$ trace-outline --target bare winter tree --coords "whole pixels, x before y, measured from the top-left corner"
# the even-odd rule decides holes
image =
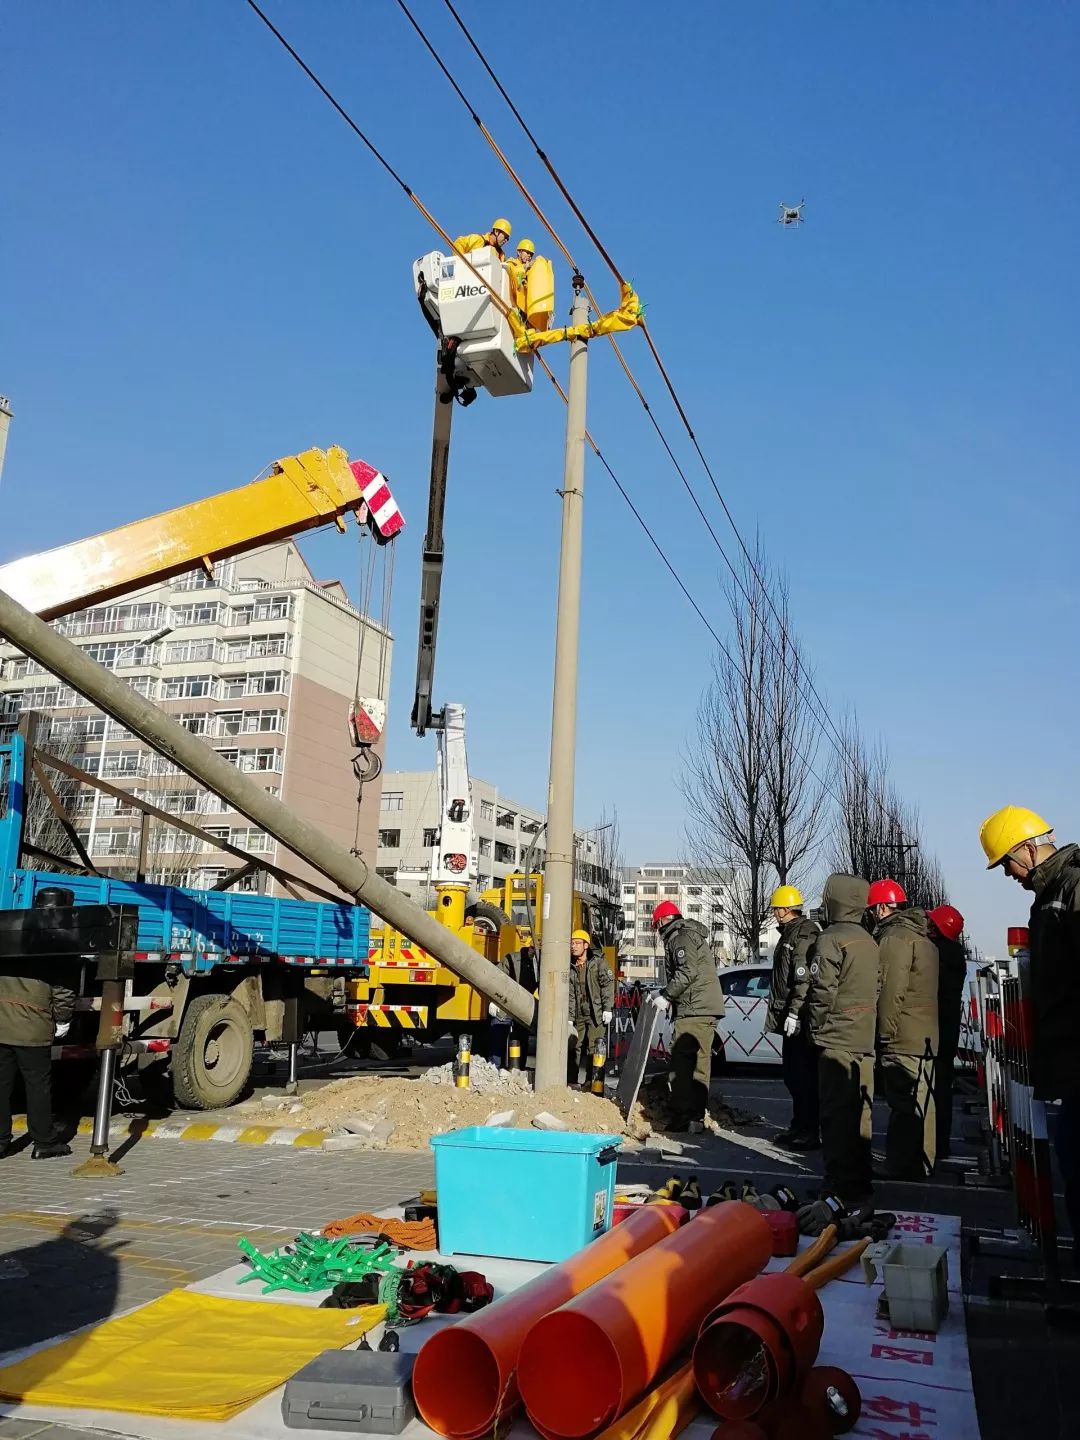
[[[765,724],[767,739],[765,754],[764,781],[768,815],[766,857],[780,884],[808,880],[807,872],[823,842],[828,776],[824,763],[819,763],[820,727],[807,695],[813,676],[807,668],[791,630],[788,586],[784,577],[769,574],[760,542],[755,553],[755,568],[770,591],[770,641],[767,659]]]
[[[74,867],[82,865],[59,818],[36,777],[31,775],[28,782],[24,826],[24,838],[27,843],[62,859],[70,859]],[[86,722],[82,720],[48,723],[42,716],[39,720],[38,745],[50,754],[70,764],[75,764],[86,743]],[[66,813],[74,820],[80,795],[89,793],[77,781],[45,767],[49,781]],[[51,868],[49,860],[30,856],[27,860],[28,868]]]
[[[756,958],[767,914],[770,837],[769,804],[766,776],[770,740],[768,710],[770,644],[761,605],[754,603],[756,590],[746,585],[746,593],[734,583],[727,589],[734,636],[727,650],[714,659],[713,674],[699,704],[695,738],[685,758],[681,786],[687,807],[686,836],[692,865],[702,873],[733,872],[729,903],[729,927],[750,958]]]
[[[591,833],[592,841],[587,857],[581,849],[576,852],[576,886],[594,896],[601,915],[604,944],[617,945],[619,936],[616,917],[622,915],[622,873],[624,862],[618,812],[613,809],[609,817],[606,809],[601,813],[600,822]]]
[[[838,767],[839,797],[833,832],[832,866],[872,880],[889,876],[902,884],[910,904],[926,910],[948,899],[940,863],[924,846],[918,810],[902,800],[889,778],[888,754],[880,742],[869,748],[853,717],[842,726],[847,761]]]

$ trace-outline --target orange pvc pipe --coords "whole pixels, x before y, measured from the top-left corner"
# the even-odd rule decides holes
[[[771,1230],[758,1210],[735,1200],[706,1209],[686,1225],[560,1308],[537,1321],[524,1339],[518,1364],[518,1385],[532,1424],[552,1440],[578,1440],[608,1425],[646,1391],[663,1368],[692,1340],[706,1315],[732,1291],[758,1274],[772,1256]]]
[[[516,1376],[522,1341],[536,1322],[677,1230],[683,1212],[674,1206],[646,1205],[575,1254],[484,1310],[433,1334],[419,1350],[411,1379],[415,1403],[425,1423],[439,1434],[459,1440],[474,1440],[488,1431],[521,1402]]]

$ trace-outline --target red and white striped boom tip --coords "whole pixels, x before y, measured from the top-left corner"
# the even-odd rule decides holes
[[[350,461],[350,467],[368,507],[370,521],[377,539],[382,543],[393,539],[404,527],[404,519],[383,474],[362,460]]]

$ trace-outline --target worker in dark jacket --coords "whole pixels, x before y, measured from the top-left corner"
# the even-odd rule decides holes
[[[809,953],[821,927],[803,913],[804,898],[794,886],[782,885],[773,892],[769,903],[780,932],[775,951],[764,1030],[782,1036],[783,1078],[792,1100],[792,1118],[789,1127],[776,1137],[777,1142],[797,1151],[810,1151],[820,1147],[818,1096],[817,1053],[809,1039],[804,1013],[809,987]]]
[[[938,951],[938,1052],[935,1070],[935,1102],[937,1133],[937,1161],[947,1158],[950,1154],[953,1111],[954,1068],[961,1030],[966,972],[966,951],[959,938],[964,928],[964,916],[954,907],[945,903],[927,912],[928,932]]]
[[[888,877],[870,884],[869,905],[875,921],[874,935],[880,950],[880,992],[878,1006],[878,1044],[883,1089],[890,1111],[886,1141],[885,1178],[920,1181],[933,1171],[936,1153],[935,1066],[938,1047],[938,955],[929,935],[925,913],[917,908],[899,909],[908,902],[902,886]]]
[[[705,926],[696,921],[684,919],[674,902],[662,901],[653,911],[653,928],[659,931],[664,946],[667,983],[652,1002],[663,1011],[672,1010],[674,1035],[669,1065],[669,1084],[673,1113],[671,1129],[695,1132],[703,1131],[709,1096],[713,1042],[717,1019],[724,1014],[724,1000]]]
[[[878,993],[878,947],[863,924],[869,884],[860,877],[837,873],[829,877],[824,888],[821,910],[824,926],[810,953],[810,985],[805,1014],[811,1040],[818,1051],[820,1124],[824,1156],[824,1186],[853,1209],[869,1201],[873,1191],[871,1151],[876,1009]]]
[[[64,1038],[74,1012],[75,992],[43,973],[41,959],[25,958],[0,960],[0,1159],[9,1152],[12,1139],[12,1099],[17,1073],[22,1075],[26,1093],[27,1127],[33,1145],[32,1158],[53,1158],[72,1154],[69,1146],[54,1137],[51,1100],[51,1049],[54,1038]]]
[[[605,1040],[614,1009],[614,976],[602,951],[593,948],[590,934],[584,930],[575,930],[571,937],[570,994],[570,1024],[577,1033],[576,1043],[572,1048],[572,1063],[569,1084],[578,1083],[581,1066],[585,1066],[585,1084],[589,1082],[591,1058],[599,1041]]]
[[[1080,848],[1075,843],[1056,847],[1051,827],[1034,811],[1008,805],[986,819],[979,834],[990,868],[1000,865],[1004,872],[1035,895],[1029,918],[1029,980],[1033,1040],[1030,1055],[1034,1098],[1044,1101],[1061,1100],[1054,1140],[1064,1185],[1065,1205],[1074,1237],[1080,1237],[1080,1048],[1076,1035],[1077,978],[1080,973]],[[1074,1238],[1074,1264],[1080,1264],[1080,1240]]]
[[[521,1045],[521,1057],[523,1066],[528,1054],[530,1028],[522,1024],[492,1002],[488,1008],[492,1033],[491,1054],[498,1057],[501,1064],[509,1064],[509,1042],[514,1039]],[[535,948],[530,945],[523,945],[517,950],[509,952],[498,964],[498,969],[534,996],[538,997],[538,979]]]

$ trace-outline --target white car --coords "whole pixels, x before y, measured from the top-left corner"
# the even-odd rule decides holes
[[[718,973],[725,997],[725,1013],[716,1025],[717,1043],[714,1049],[714,1060],[732,1064],[752,1064],[781,1065],[781,1036],[764,1031],[772,969],[771,962],[726,967]],[[666,1059],[670,1051],[673,1035],[670,1014],[665,1012],[658,1027],[652,1054],[653,1058]]]

